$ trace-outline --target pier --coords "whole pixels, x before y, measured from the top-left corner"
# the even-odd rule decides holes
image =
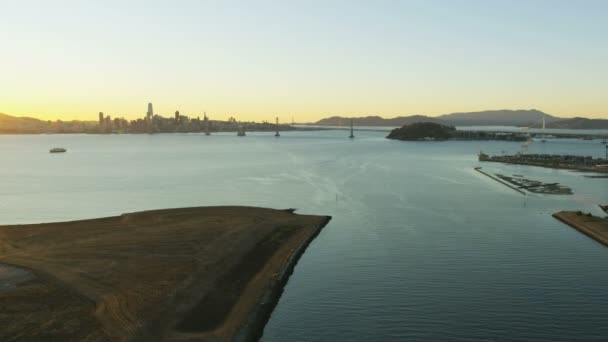
[[[608,159],[596,158],[589,156],[562,155],[544,154],[520,154],[512,155],[490,156],[480,152],[478,161],[483,162],[498,162],[503,163],[536,166],[550,168],[584,171],[604,173],[608,173]]]
[[[490,178],[510,188],[524,195],[526,195],[527,194],[523,191],[501,180],[493,176],[492,175],[481,170],[481,167],[475,167],[474,169],[480,173],[485,175]]]

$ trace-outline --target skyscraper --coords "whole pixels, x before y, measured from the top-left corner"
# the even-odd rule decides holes
[[[179,124],[180,120],[180,115],[179,111],[176,111],[175,114],[175,123],[178,124]]]
[[[105,117],[105,128],[104,126],[105,133],[112,133],[113,129],[113,127],[111,117],[110,115],[109,115]]]
[[[99,123],[98,132],[100,133],[104,133],[105,129],[105,123],[104,116],[103,112],[99,112]]]
[[[148,119],[151,119],[152,118],[154,114],[153,112],[153,108],[152,103],[148,103],[148,108],[147,115]]]

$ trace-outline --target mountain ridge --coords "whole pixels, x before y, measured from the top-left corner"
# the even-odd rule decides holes
[[[485,126],[489,125],[500,126],[531,126],[541,122],[544,116],[546,123],[567,119],[554,116],[535,109],[529,110],[489,110],[473,112],[459,112],[441,115],[432,117],[418,114],[409,116],[400,116],[392,118],[382,118],[378,116],[372,116],[353,118],[354,125],[362,126],[391,126],[400,127],[404,125],[419,122],[431,122],[455,126]],[[311,125],[331,126],[348,125],[351,118],[336,116],[322,119]]]
[[[506,110],[489,110],[473,112],[459,112],[441,115],[433,117],[419,114],[407,116],[400,116],[392,118],[383,118],[377,115],[352,118],[355,126],[371,126],[400,127],[404,125],[422,122],[429,122],[452,126],[513,126],[537,128],[542,127],[542,119],[544,115],[546,128],[567,129],[608,129],[608,119],[593,119],[581,117],[567,118],[557,117],[535,109],[525,110]],[[56,133],[75,133],[86,129],[90,130],[96,125],[96,121],[46,121],[31,117],[17,117],[0,112],[0,134],[30,134],[55,132]],[[305,125],[324,126],[349,126],[351,117],[332,116]]]

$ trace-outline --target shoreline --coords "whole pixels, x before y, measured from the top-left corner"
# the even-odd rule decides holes
[[[556,166],[539,163],[523,162],[510,162],[494,160],[484,160],[484,162],[493,162],[507,164],[532,166],[546,168],[563,170],[583,172],[599,173],[601,174],[608,173],[608,168],[597,168],[581,166],[580,167],[576,166]]]
[[[599,164],[605,166],[592,166],[576,164],[568,164],[552,161],[554,160],[540,161],[532,160],[514,159],[518,156],[490,156],[480,153],[478,158],[479,162],[490,162],[507,164],[532,166],[545,168],[584,172],[588,172],[602,174],[608,173],[608,164]]]
[[[259,339],[297,263],[307,248],[332,218],[328,216],[297,215],[287,210],[246,207],[200,207],[147,211],[97,219],[43,224],[0,226],[0,279],[3,275],[2,264],[31,273],[34,278],[17,284],[16,288],[0,292],[0,306],[7,308],[5,313],[0,312],[0,339],[20,338],[39,339],[47,338],[80,340],[84,339],[134,341],[234,340],[255,341]],[[54,321],[52,328],[43,323],[50,320]],[[35,307],[48,307],[42,311]]]
[[[552,215],[553,217],[586,235],[595,241],[607,247],[608,247],[608,220],[598,217],[590,215],[586,215],[581,212],[567,211],[561,211]]]
[[[286,286],[298,263],[308,247],[321,232],[324,227],[330,222],[332,216],[327,216],[325,221],[320,224],[317,229],[311,232],[306,239],[303,240],[289,257],[284,267],[279,273],[279,277],[269,286],[264,294],[260,296],[256,305],[246,321],[241,327],[235,336],[235,340],[240,342],[257,341],[262,337],[265,328],[281,298]]]

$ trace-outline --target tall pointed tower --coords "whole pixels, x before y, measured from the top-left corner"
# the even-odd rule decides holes
[[[145,120],[146,122],[146,129],[147,133],[151,134],[154,131],[153,116],[154,115],[153,110],[152,103],[148,103],[148,109]]]
[[[147,118],[151,119],[152,118],[154,114],[153,111],[153,107],[152,103],[148,103]]]

